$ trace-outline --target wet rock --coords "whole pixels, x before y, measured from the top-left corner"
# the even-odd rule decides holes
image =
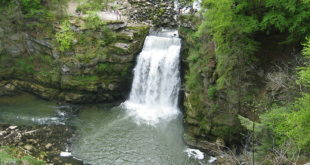
[[[50,143],[46,144],[45,147],[46,149],[50,149],[52,146],[52,144]]]
[[[10,38],[7,39],[14,41],[19,41],[23,40],[23,39],[25,36],[25,34],[21,33],[16,33],[14,34],[8,37]]]
[[[63,74],[67,74],[70,73],[70,68],[65,65],[63,65],[61,69]]]
[[[2,135],[6,134],[6,131],[0,131],[0,136],[4,136]]]
[[[17,126],[9,126],[9,129],[13,130],[17,128]]]
[[[110,90],[114,90],[116,86],[114,85],[116,84],[109,84],[108,89]]]
[[[35,53],[36,51],[35,46],[34,46],[32,41],[27,40],[26,42],[27,48],[27,49],[29,52],[30,53]]]
[[[17,57],[23,54],[25,51],[24,45],[20,43],[14,43],[10,45],[5,49],[7,53],[11,55],[13,57]]]
[[[23,148],[29,151],[33,150],[33,146],[32,145],[28,145],[28,144],[23,147]]]
[[[114,46],[125,50],[129,49],[129,44],[123,43],[115,43]]]
[[[60,157],[61,150],[62,151],[66,150],[66,146],[70,143],[70,137],[71,139],[75,130],[71,127],[63,125],[47,125],[25,126],[19,126],[18,129],[10,129],[12,126],[4,124],[0,124],[0,146],[14,146],[20,148],[25,152],[30,155],[44,160],[49,164],[66,164],[83,165],[83,162],[75,159],[71,157],[64,158]]]
[[[0,96],[11,96],[16,95],[20,93],[16,87],[8,81],[4,81],[0,82]]]
[[[55,49],[52,50],[52,55],[54,58],[55,59],[59,59],[59,52]]]
[[[28,139],[27,142],[34,144],[38,143],[38,140],[34,139]]]
[[[58,89],[46,87],[38,84],[25,81],[15,80],[14,80],[11,82],[15,85],[13,86],[18,86],[19,89],[26,91],[28,91],[37,95],[41,96],[43,98],[48,99],[52,99],[56,97],[58,95],[59,91]]]
[[[108,24],[108,28],[109,28],[113,30],[118,30],[122,29],[127,26],[126,23],[122,22],[112,22]]]
[[[31,39],[31,40],[40,45],[46,47],[50,49],[53,49],[53,46],[47,41],[41,40]]]
[[[148,0],[142,1],[128,0],[131,5],[130,12],[128,12],[131,20],[139,22],[148,23],[152,24],[157,27],[172,27],[176,25],[176,22],[173,17],[176,13],[174,10],[174,6],[173,1],[166,1],[164,2],[160,0]]]

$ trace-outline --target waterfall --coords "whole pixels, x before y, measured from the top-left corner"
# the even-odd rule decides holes
[[[146,37],[146,38],[142,52],[138,55],[137,63],[134,69],[134,77],[131,92],[128,100],[123,104],[131,116],[135,117],[139,124],[141,121],[149,124],[156,124],[159,120],[163,119],[167,120],[175,117],[179,114],[178,103],[178,97],[180,86],[179,57],[181,45],[181,41],[178,37],[177,31],[169,31],[165,31],[155,32]]]

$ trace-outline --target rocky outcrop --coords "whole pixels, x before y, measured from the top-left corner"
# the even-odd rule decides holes
[[[21,150],[20,155],[30,155],[35,157],[39,159],[43,159],[45,162],[55,164],[68,164],[81,165],[85,164],[82,161],[74,159],[73,157],[60,157],[61,152],[66,151],[66,147],[70,142],[70,138],[72,138],[74,134],[74,129],[71,127],[63,125],[47,125],[25,126],[17,126],[4,124],[0,124],[0,146],[9,146],[16,147]]]
[[[184,97],[184,112],[185,130],[184,139],[188,145],[202,149],[208,152],[215,151],[213,143],[220,142],[222,146],[229,145],[227,146],[233,145],[240,140],[240,134],[242,128],[237,117],[239,110],[238,100],[235,96],[231,96],[230,90],[218,90],[216,86],[218,75],[216,74],[217,64],[215,49],[215,45],[207,35],[199,39],[203,47],[198,46],[192,38],[197,29],[196,23],[200,19],[191,15],[183,15],[180,19],[181,23],[180,34],[184,41],[182,55],[186,72],[187,73],[186,78],[184,83],[186,87]],[[212,153],[210,154],[214,155],[216,154]]]
[[[143,22],[154,25],[156,27],[176,27],[177,23],[176,22],[175,17],[177,13],[174,8],[174,1],[172,0],[165,1],[163,0],[128,0],[128,1],[131,5],[131,7],[125,10],[128,10],[129,18],[134,21],[139,22]]]
[[[49,38],[39,35],[31,35],[27,32],[21,31],[19,32],[15,29],[9,27],[14,25],[0,23],[0,96],[14,94],[16,90],[29,92],[37,95],[43,98],[76,103],[101,102],[114,101],[125,97],[129,91],[131,83],[132,73],[132,69],[135,63],[135,57],[141,49],[143,45],[144,39],[148,33],[148,26],[142,25],[133,25],[129,26],[125,23],[121,21],[114,21],[108,22],[101,28],[95,29],[84,26],[84,18],[72,17],[70,21],[71,30],[75,38],[71,49],[64,51],[59,50],[59,45],[54,38]],[[110,37],[107,43],[106,37]],[[55,34],[48,34],[52,36]]]

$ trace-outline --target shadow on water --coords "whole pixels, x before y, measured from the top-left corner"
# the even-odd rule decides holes
[[[64,124],[68,116],[73,113],[74,109],[72,106],[58,106],[55,102],[47,101],[39,99],[34,96],[27,94],[22,95],[13,97],[0,97],[0,123],[10,123],[20,125],[43,124]]]

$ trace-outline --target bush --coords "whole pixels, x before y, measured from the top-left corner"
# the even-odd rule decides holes
[[[7,146],[3,146],[1,147],[0,148],[0,163],[9,164],[24,164],[39,165],[43,165],[47,164],[45,162],[41,160],[37,160],[37,159],[33,157],[28,155],[19,149],[17,148]]]
[[[73,43],[75,39],[75,35],[72,29],[71,30],[71,25],[69,21],[67,20],[61,24],[61,30],[58,32],[57,32],[55,36],[57,41],[59,44],[59,50],[62,51],[70,50],[72,47]]]
[[[284,106],[272,108],[271,110],[260,116],[262,125],[265,131],[263,137],[272,137],[270,138],[263,138],[259,140],[261,144],[259,148],[259,152],[264,156],[269,152],[281,151],[285,151],[286,156],[291,159],[297,154],[306,152],[310,152],[310,112],[310,93],[302,93],[302,97],[298,98],[291,104]],[[306,66],[299,69],[302,69],[298,72],[299,76],[299,80],[297,82],[301,85],[306,87],[306,92],[307,92],[309,86],[310,78],[310,69],[309,61],[306,61]],[[306,59],[309,59],[310,54],[309,50],[310,46],[310,38],[308,40],[303,51]]]

